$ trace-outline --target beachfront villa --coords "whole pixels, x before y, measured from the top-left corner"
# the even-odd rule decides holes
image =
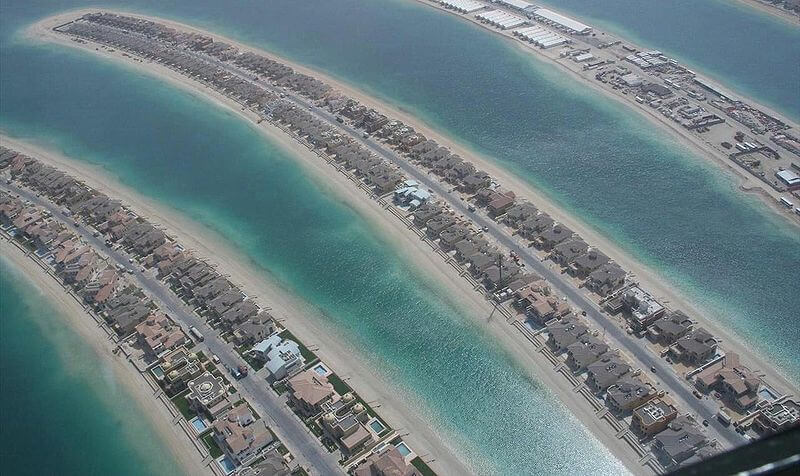
[[[651,383],[644,383],[638,378],[625,376],[616,383],[608,388],[606,398],[606,402],[611,410],[618,414],[622,414],[640,406],[656,395],[656,392]]]
[[[322,375],[314,369],[309,369],[290,378],[287,383],[289,390],[289,401],[292,405],[298,411],[305,417],[313,417],[319,414],[322,410],[322,404],[333,402],[341,398],[329,381],[327,376]]]
[[[678,360],[694,366],[700,365],[714,355],[717,349],[717,340],[703,328],[700,327],[693,330],[688,334],[678,340],[670,349],[670,353]]]
[[[394,445],[389,444],[372,454],[362,463],[358,465],[353,473],[356,476],[419,476],[422,474],[414,467],[405,461],[407,460]]]
[[[153,312],[135,327],[138,339],[145,351],[154,356],[159,356],[187,342],[186,336],[178,325],[173,322],[163,312]]]
[[[666,429],[654,437],[652,447],[654,452],[665,468],[670,469],[689,464],[712,456],[719,451],[711,445],[707,437],[702,433],[694,422],[688,416],[682,416],[675,419],[668,425]]]
[[[231,403],[228,397],[227,387],[221,377],[217,377],[206,371],[199,376],[189,381],[187,384],[189,391],[186,397],[192,407],[197,411],[204,412],[213,417],[218,415],[230,408]]]
[[[214,422],[213,429],[214,438],[224,452],[237,466],[245,464],[256,457],[262,449],[274,441],[274,437],[262,419],[256,419],[246,403],[242,403]]]
[[[779,403],[773,403],[761,408],[753,422],[754,429],[763,434],[772,434],[780,432],[795,426],[800,425],[800,404],[790,399],[786,399]]]
[[[663,317],[657,320],[647,328],[647,336],[654,341],[663,345],[671,345],[680,338],[684,336],[691,330],[693,323],[682,311],[670,311]]]
[[[631,327],[636,331],[642,330],[664,315],[666,309],[648,293],[637,286],[630,286],[622,295],[621,301],[629,315],[629,320]]]
[[[323,428],[327,435],[333,440],[339,442],[342,452],[347,456],[352,455],[358,450],[374,442],[374,436],[364,425],[369,418],[366,408],[362,403],[358,402],[352,393],[346,393],[341,398],[322,404],[323,415],[320,420]]]
[[[755,406],[759,399],[758,391],[761,386],[761,379],[748,368],[740,363],[738,354],[729,351],[721,360],[705,369],[696,376],[695,385],[699,390],[706,392],[717,390],[725,402],[738,413],[743,413]]]
[[[283,339],[280,335],[276,333],[255,345],[250,351],[253,356],[263,361],[272,379],[276,380],[280,380],[302,368],[304,360],[297,343],[289,339]]]
[[[633,418],[630,425],[632,429],[642,436],[651,436],[663,431],[671,421],[677,417],[677,408],[672,404],[661,398],[656,398],[650,400],[633,411]]]

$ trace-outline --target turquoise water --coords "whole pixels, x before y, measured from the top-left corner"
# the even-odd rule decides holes
[[[593,0],[549,0],[544,2],[567,13],[585,18],[587,22],[646,47],[658,49],[727,86],[730,90],[753,98],[800,122],[800,27],[797,22],[784,21],[734,0],[671,0],[667,1]]]
[[[325,186],[306,179],[291,158],[264,141],[236,117],[147,76],[59,47],[30,45],[12,35],[18,27],[61,7],[4,6],[0,20],[4,42],[0,46],[0,127],[14,135],[62,150],[68,155],[106,167],[124,183],[222,233],[260,268],[316,307],[361,350],[397,385],[407,390],[422,412],[456,439],[460,454],[470,454],[480,472],[528,473],[617,472],[620,466],[536,382],[532,381],[461,316],[460,309],[399,258],[355,213],[328,195]],[[800,308],[795,270],[800,262],[800,235],[755,200],[740,195],[731,180],[634,117],[625,108],[596,97],[492,35],[445,14],[408,2],[341,2],[237,2],[237,8],[224,8],[222,2],[188,2],[180,7],[137,1],[142,12],[173,17],[257,44],[323,70],[422,117],[462,143],[498,160],[659,272],[797,379],[800,367],[796,359],[800,325],[790,310]],[[585,452],[600,455],[588,461]]]
[[[122,476],[179,474],[180,470],[170,455],[163,449],[135,403],[124,393],[112,372],[93,351],[85,348],[79,336],[73,333],[56,310],[21,272],[0,255],[0,386],[3,390],[0,407],[0,456],[5,474],[24,475],[104,475],[113,474]]]

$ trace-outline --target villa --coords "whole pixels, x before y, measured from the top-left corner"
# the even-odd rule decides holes
[[[213,417],[218,415],[230,408],[231,403],[228,397],[228,390],[221,377],[217,377],[206,371],[192,380],[188,381],[187,385],[189,392],[186,397],[189,402],[191,407],[198,411],[204,412]]]
[[[238,345],[252,345],[265,339],[275,332],[275,325],[273,317],[267,312],[261,312],[254,317],[238,326],[233,332],[233,340]]]
[[[590,334],[584,334],[575,342],[566,347],[568,356],[566,363],[576,372],[581,372],[589,367],[588,366],[598,360],[609,350],[609,346],[602,340]]]
[[[630,314],[629,320],[632,328],[636,331],[642,330],[664,315],[666,309],[649,294],[637,286],[630,286],[622,295],[622,302],[625,308]]]
[[[670,422],[676,418],[678,413],[676,407],[672,404],[661,398],[655,398],[636,408],[633,412],[633,418],[630,425],[639,435],[646,436],[651,436],[664,430]]]
[[[717,347],[717,342],[715,338],[703,328],[701,327],[695,329],[687,335],[679,339],[669,350],[675,358],[692,365],[697,366],[706,361],[715,354]]]
[[[588,245],[581,238],[577,238],[568,240],[555,245],[552,252],[551,257],[555,262],[563,266],[567,266],[571,263],[578,257],[585,253],[588,249]]]
[[[517,228],[523,221],[536,214],[538,210],[536,206],[528,202],[524,202],[515,205],[509,209],[506,213],[503,221],[508,225]]]
[[[657,320],[647,328],[647,335],[654,341],[666,345],[671,345],[680,338],[684,336],[691,330],[693,323],[682,311],[670,311],[667,315]]]
[[[395,446],[388,444],[378,451],[369,456],[364,462],[357,466],[354,472],[354,476],[421,476],[421,473],[414,467],[406,462],[404,457]]]
[[[147,352],[154,356],[158,356],[167,352],[185,343],[187,339],[180,327],[174,323],[163,312],[154,312],[147,317],[144,321],[136,325],[135,329],[140,342]]]
[[[763,434],[772,434],[780,432],[795,426],[800,425],[800,404],[791,399],[787,399],[779,403],[773,403],[759,410],[757,415],[753,422],[755,429]]]
[[[710,457],[717,452],[713,447],[709,446],[709,440],[703,435],[695,424],[687,416],[682,416],[671,422],[665,430],[655,436],[652,446],[655,453],[665,468],[670,469]]]
[[[351,393],[347,393],[339,399],[322,404],[323,412],[321,419],[323,429],[332,439],[340,443],[343,453],[348,457],[364,447],[374,443],[374,435],[363,426],[369,417],[363,404],[357,401]]]
[[[548,338],[547,343],[554,351],[559,352],[565,349],[569,346],[577,342],[579,338],[586,334],[589,330],[587,326],[573,319],[566,319],[554,323],[547,327]]]
[[[637,378],[631,377],[623,377],[615,384],[608,388],[606,398],[606,402],[611,409],[619,415],[640,406],[655,396],[656,392],[651,384],[646,384]]]
[[[304,362],[298,344],[291,340],[287,339],[283,339],[280,335],[276,333],[257,344],[250,351],[255,357],[265,362],[265,366],[268,370],[271,377],[275,380],[280,380],[301,368]]]
[[[586,287],[601,296],[605,296],[611,292],[619,288],[624,283],[627,273],[615,263],[607,263],[590,273],[586,281]]]
[[[617,382],[623,376],[630,372],[631,368],[629,364],[619,356],[609,352],[596,361],[587,366],[588,372],[587,384],[596,392],[599,393],[604,391]]]
[[[711,390],[717,390],[722,395],[723,399],[739,413],[743,413],[757,404],[758,400],[758,390],[762,384],[760,378],[740,363],[738,354],[728,351],[720,362],[716,363],[698,374],[695,380],[695,386],[703,392],[707,392]]]
[[[287,383],[289,390],[289,402],[305,417],[312,417],[318,414],[322,411],[322,405],[339,399],[339,394],[335,391],[333,386],[329,381],[327,376],[321,375],[313,369],[309,369],[290,378]]]
[[[570,273],[578,277],[585,277],[595,270],[609,262],[610,258],[601,252],[596,250],[589,250],[584,254],[579,256],[573,260],[568,269]]]
[[[247,404],[243,403],[232,409],[223,417],[216,420],[213,425],[213,432],[214,438],[220,447],[231,460],[237,465],[245,464],[256,457],[264,448],[275,440],[263,420],[256,419]]]

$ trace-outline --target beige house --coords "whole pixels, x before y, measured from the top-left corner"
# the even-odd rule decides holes
[[[314,369],[310,369],[296,375],[288,380],[289,394],[289,402],[306,417],[311,417],[321,413],[323,403],[332,402],[340,398],[329,381],[327,376],[319,375]]]

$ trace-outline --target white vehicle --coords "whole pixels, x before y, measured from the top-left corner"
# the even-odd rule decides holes
[[[189,330],[193,337],[199,342],[205,341],[204,340],[204,336],[196,327],[192,326],[189,329]]]

